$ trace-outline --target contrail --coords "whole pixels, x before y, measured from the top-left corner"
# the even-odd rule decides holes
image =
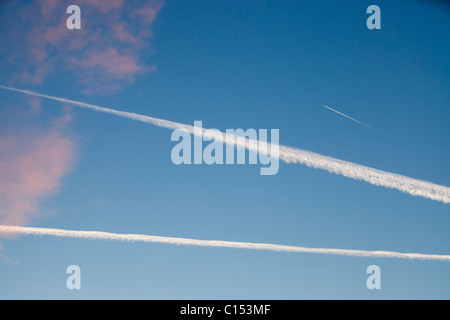
[[[415,253],[403,253],[388,251],[375,251],[353,250],[341,249],[315,248],[259,243],[240,242],[209,240],[203,240],[183,238],[166,237],[134,234],[120,234],[95,231],[78,231],[58,229],[11,226],[0,225],[0,235],[9,236],[17,235],[44,236],[51,236],[59,238],[66,238],[92,240],[117,241],[128,242],[157,243],[177,245],[183,245],[207,247],[214,247],[244,249],[297,253],[310,253],[361,257],[406,259],[423,260],[450,261],[450,255],[421,254]]]
[[[279,146],[279,159],[287,163],[299,163],[313,168],[326,170],[331,173],[337,174],[357,180],[361,180],[377,186],[381,186],[398,190],[413,196],[418,196],[445,203],[450,203],[450,188],[425,181],[383,171],[353,163],[325,156],[312,152],[286,146],[278,145],[272,149],[277,150]],[[206,129],[198,130],[193,126],[170,121],[143,115],[111,109],[90,104],[43,94],[35,92],[8,87],[0,85],[1,89],[18,92],[30,95],[62,102],[96,111],[107,113],[134,120],[152,124],[164,128],[173,130],[178,129],[183,129],[194,135],[200,135],[205,134]],[[237,146],[243,147],[255,152],[264,153],[264,150],[272,150],[271,144],[257,141],[233,135],[223,133],[223,142]]]
[[[332,108],[325,105],[322,105],[326,108],[332,111],[349,119],[362,125],[374,130],[378,131],[378,130],[366,124],[355,119],[340,112]]]

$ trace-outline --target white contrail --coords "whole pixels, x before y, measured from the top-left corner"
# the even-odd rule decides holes
[[[374,185],[396,189],[414,196],[418,196],[446,203],[450,203],[450,188],[425,181],[387,172],[318,154],[312,152],[290,147],[279,145],[279,158],[287,163],[299,163],[313,168],[326,170],[331,173],[342,175],[353,179],[365,181]],[[193,126],[147,116],[102,107],[90,104],[19,89],[0,85],[0,88],[8,90],[58,101],[93,110],[152,124],[161,127],[173,130],[178,129],[183,129],[193,134],[201,135],[205,133],[205,129],[197,130]],[[264,143],[224,133],[223,134],[223,142],[237,146],[244,147],[252,151],[259,152],[265,152],[263,150],[272,150],[270,143]]]
[[[326,108],[332,111],[349,119],[362,125],[374,130],[378,131],[378,130],[368,125],[353,118],[338,111],[332,108],[325,105],[322,105]]]
[[[450,255],[421,254],[415,253],[403,253],[388,251],[372,251],[320,248],[310,248],[294,246],[258,243],[206,240],[155,236],[134,234],[121,234],[93,231],[78,231],[58,229],[11,226],[0,225],[0,235],[7,236],[21,235],[42,236],[51,236],[61,238],[68,238],[92,240],[102,240],[132,242],[155,243],[209,247],[216,247],[229,248],[286,252],[326,254],[346,256],[381,258],[413,259],[420,260],[450,261]]]

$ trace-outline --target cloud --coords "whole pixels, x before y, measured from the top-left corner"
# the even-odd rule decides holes
[[[1,253],[0,253],[0,259],[6,264],[11,266],[15,265],[19,263],[18,261],[14,261],[6,255]],[[1,252],[4,250],[4,247],[2,243],[0,243],[0,252]]]
[[[79,70],[84,70],[79,82],[86,86],[84,93],[97,93],[100,91],[113,92],[118,90],[125,85],[133,83],[135,76],[143,72],[144,67],[139,64],[137,58],[130,55],[122,54],[114,48],[110,47],[105,49],[91,52],[81,59],[72,57],[68,61],[71,65]],[[105,77],[109,81],[102,81]]]
[[[85,1],[80,1],[78,2],[82,5],[86,4],[91,5],[99,9],[103,13],[107,12],[113,9],[117,9],[122,7],[124,3],[124,0],[110,0],[106,1],[102,0],[83,0]]]
[[[297,163],[305,165],[312,168],[325,170],[331,173],[342,175],[346,177],[367,182],[376,186],[380,186],[395,189],[414,196],[418,196],[446,203],[450,203],[450,187],[438,185],[427,181],[412,178],[364,166],[350,162],[332,158],[308,151],[287,146],[279,145],[279,159],[287,163]],[[0,85],[0,89],[23,93],[27,95],[53,100],[76,106],[85,108],[151,124],[153,125],[172,130],[179,129],[185,130],[194,135],[198,134],[205,135],[206,128],[198,132],[193,126],[143,115],[111,109],[86,103],[15,88]],[[216,139],[228,144],[238,147],[246,148],[250,151],[266,154],[268,150],[272,150],[271,144],[234,135],[224,133],[217,135]]]
[[[258,250],[281,252],[298,253],[309,253],[346,256],[380,258],[388,258],[420,260],[450,261],[450,255],[444,255],[413,253],[404,253],[388,251],[372,251],[328,248],[313,248],[261,243],[237,242],[213,240],[204,240],[156,236],[135,234],[120,234],[95,231],[78,231],[47,228],[36,228],[13,226],[4,226],[0,225],[0,235],[20,235],[43,236],[51,236],[61,238],[66,238],[92,240],[133,242],[152,243],[208,247],[231,248],[239,249]]]
[[[62,0],[43,0],[30,2],[22,0],[9,3],[0,4],[0,28],[9,36],[0,38],[2,66],[4,81],[37,85],[41,85],[45,79],[61,71],[69,71],[75,75],[84,92],[108,94],[115,92],[133,83],[138,75],[154,71],[155,67],[144,63],[140,56],[142,51],[149,48],[152,36],[151,26],[163,4],[163,0],[130,1],[118,0],[80,0],[76,1]],[[66,26],[67,15],[66,8],[75,3],[81,8],[82,30],[68,30]]]
[[[41,110],[41,99],[37,98],[31,98],[27,100],[31,110],[31,112],[36,114],[40,112]]]
[[[44,215],[39,206],[43,200],[52,195],[60,189],[62,181],[74,165],[76,158],[76,145],[74,139],[65,134],[68,124],[71,120],[70,114],[66,114],[54,120],[49,128],[43,129],[18,128],[9,130],[0,137],[0,222],[4,224],[27,225],[31,220]]]

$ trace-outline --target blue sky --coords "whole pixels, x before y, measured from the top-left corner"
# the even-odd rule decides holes
[[[154,8],[155,17],[139,23],[131,18],[137,11],[122,4],[103,12],[102,3],[90,6],[79,0],[85,30],[80,35],[64,34],[74,46],[64,47],[64,38],[51,37],[48,30],[67,18],[65,3],[21,30],[5,23],[7,10],[20,10],[25,17],[29,3],[0,5],[1,28],[12,37],[25,34],[25,44],[9,39],[1,40],[3,60],[16,63],[0,63],[2,84],[188,124],[200,119],[207,128],[280,129],[280,143],[449,187],[450,47],[447,37],[450,27],[450,8],[441,1],[338,1],[163,1],[140,2],[141,8]],[[1,137],[52,138],[66,148],[59,159],[70,157],[70,165],[61,164],[61,174],[55,174],[56,186],[32,200],[33,210],[24,214],[23,225],[41,227],[143,234],[202,239],[271,243],[311,247],[449,254],[449,206],[445,204],[298,165],[282,163],[276,176],[260,176],[258,165],[174,165],[171,160],[171,131],[113,116],[42,100],[34,101],[20,94],[0,91],[0,133]],[[120,243],[29,237],[1,239],[0,298],[118,299],[449,299],[450,295],[450,265],[446,262],[381,259],[180,246]],[[108,22],[125,26],[139,41],[120,41],[104,32],[94,41],[89,28],[94,19],[105,30],[113,30],[117,38],[121,33]],[[75,263],[82,270],[82,290],[73,291],[66,289],[66,268]],[[366,267],[375,264],[382,268],[382,289],[371,291],[366,288]],[[381,8],[382,30],[368,30],[366,8],[373,3]],[[371,130],[323,108],[323,103],[380,130]],[[45,48],[30,40],[45,33]],[[22,48],[42,54],[21,56],[15,53]],[[2,222],[14,220],[10,212],[2,212]],[[13,155],[0,150],[3,164]],[[85,36],[91,42],[79,46]],[[54,124],[69,117],[61,126]],[[107,20],[104,14],[119,18]],[[30,74],[24,77],[24,64]],[[113,48],[102,52],[101,46]]]

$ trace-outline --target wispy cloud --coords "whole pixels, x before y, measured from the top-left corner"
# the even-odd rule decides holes
[[[57,70],[70,71],[78,78],[78,82],[86,93],[111,93],[133,83],[136,76],[143,73],[155,71],[155,67],[145,65],[140,58],[140,51],[149,48],[152,35],[151,27],[163,3],[163,0],[128,1],[120,0],[79,0],[75,3],[80,6],[82,11],[82,30],[68,30],[66,26],[66,8],[74,2],[67,0],[48,0],[30,1],[19,0],[0,5],[0,27],[7,28],[10,32],[8,36],[0,39],[0,56],[4,80],[13,83],[23,83],[39,85]]]
[[[0,222],[4,224],[25,225],[41,214],[39,206],[43,199],[53,194],[60,188],[62,179],[70,170],[74,164],[76,157],[76,147],[73,139],[65,134],[67,125],[71,120],[71,116],[67,114],[54,120],[50,127],[45,129],[19,128],[7,130],[0,137]]]
[[[78,231],[58,229],[5,226],[0,225],[0,235],[14,235],[49,236],[61,238],[65,238],[93,240],[133,242],[154,243],[159,243],[177,245],[229,248],[282,252],[299,253],[309,253],[346,256],[380,258],[388,258],[443,261],[450,261],[450,255],[444,255],[413,253],[404,253],[388,251],[373,251],[325,248],[313,248],[261,243],[239,242],[212,240],[203,240],[183,238],[166,237],[136,234],[121,234],[96,231]]]
[[[14,261],[6,255],[2,253],[1,253],[0,254],[0,259],[6,264],[11,266],[15,265],[19,263],[18,261]],[[4,250],[4,247],[2,243],[0,243],[0,252],[1,252]]]
[[[365,181],[371,184],[395,189],[414,196],[418,196],[446,203],[450,203],[450,188],[425,181],[383,171],[353,163],[325,156],[315,153],[291,147],[279,145],[279,159],[287,163],[296,163],[303,164],[309,167],[326,170],[331,173],[342,175],[352,179]],[[86,103],[15,88],[0,85],[1,89],[23,93],[29,95],[58,101],[100,112],[102,112],[147,123],[172,130],[179,129],[183,129],[193,134],[197,133],[193,126],[148,116],[106,108]],[[228,134],[223,133],[224,140],[223,142],[248,149],[255,152],[261,152],[261,150],[271,150],[270,143],[265,144],[235,136],[231,139],[227,138]],[[206,129],[203,129],[202,135]]]

